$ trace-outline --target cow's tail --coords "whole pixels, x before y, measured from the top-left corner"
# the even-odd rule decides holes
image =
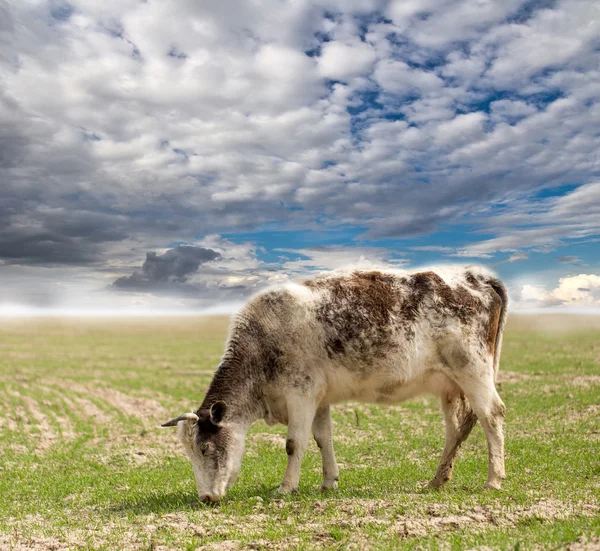
[[[494,379],[496,380],[499,369],[499,365],[502,345],[503,335],[506,323],[508,300],[508,294],[506,288],[500,280],[496,278],[489,278],[488,283],[500,298],[501,302],[501,306],[498,324],[495,339],[493,363],[494,373]]]

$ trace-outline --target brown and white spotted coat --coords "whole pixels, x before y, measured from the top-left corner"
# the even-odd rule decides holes
[[[334,453],[330,405],[347,400],[392,404],[425,392],[439,396],[446,424],[446,441],[441,460],[430,487],[440,487],[450,478],[458,449],[479,418],[487,438],[489,455],[487,487],[499,488],[504,475],[503,423],[505,408],[495,388],[507,302],[506,289],[492,274],[480,268],[447,268],[411,273],[392,271],[355,271],[331,274],[263,292],[252,298],[234,320],[224,354],[203,403],[195,414],[186,414],[164,425],[178,425],[178,434],[192,463],[201,500],[207,502],[220,499],[239,473],[247,431],[254,421],[263,417],[269,424],[282,423],[288,426],[286,448],[289,463],[279,491],[286,492],[297,490],[301,463],[311,430],[323,454],[323,489],[337,486],[338,469]]]

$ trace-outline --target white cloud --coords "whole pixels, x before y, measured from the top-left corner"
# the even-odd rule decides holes
[[[350,266],[362,269],[372,269],[383,266],[398,267],[407,264],[407,260],[398,257],[398,253],[382,247],[340,246],[322,246],[303,249],[276,249],[280,252],[299,257],[293,260],[284,261],[281,267],[284,272],[296,275],[305,275],[316,272],[338,269]]]
[[[441,123],[437,128],[436,139],[442,146],[447,145],[452,145],[454,146],[475,141],[483,137],[483,126],[486,119],[486,114],[479,112],[475,112],[456,116],[453,120]]]
[[[356,40],[349,43],[343,43],[336,41],[326,43],[323,47],[321,55],[319,58],[318,66],[320,75],[329,79],[345,81],[369,72],[376,58],[376,53],[370,45]]]
[[[419,251],[436,252],[452,252],[455,250],[451,247],[443,246],[418,246],[414,247],[410,247],[412,251],[413,250]]]
[[[596,307],[600,306],[600,276],[593,274],[581,274],[577,275],[560,278],[557,287],[549,291],[544,286],[527,284],[522,286],[520,298],[522,302],[521,307],[554,306],[558,305],[572,307]]]
[[[391,59],[387,59],[379,62],[374,72],[373,77],[380,86],[387,92],[395,93],[403,95],[408,95],[414,93],[426,94],[432,92],[441,90],[444,86],[444,82],[434,72],[410,68],[408,64],[401,61]]]
[[[600,276],[589,274],[581,274],[576,276],[568,277],[560,279],[558,288],[553,291],[554,296],[565,303],[572,303],[590,305],[600,305]]]
[[[529,254],[524,252],[520,252],[510,255],[510,257],[506,260],[509,262],[517,262],[521,261],[526,260],[529,258]]]
[[[449,43],[470,40],[479,37],[493,25],[500,23],[507,17],[516,12],[526,3],[522,0],[506,0],[502,2],[495,2],[491,0],[484,0],[476,2],[468,0],[409,0],[390,3],[386,14],[401,28],[406,28],[409,35],[416,43],[423,47],[439,49],[446,47]]]
[[[583,56],[593,51],[595,42],[600,31],[600,7],[597,3],[584,0],[564,0],[551,9],[541,9],[527,23],[516,25],[506,25],[497,29],[489,41],[496,42],[497,56],[488,73],[488,77],[503,87],[527,79],[531,75],[544,69],[555,68],[572,61],[577,56]],[[580,58],[576,62],[584,60]]]
[[[491,116],[493,120],[500,122],[505,122],[512,124],[528,116],[534,115],[537,111],[536,107],[521,100],[499,100],[492,102],[490,106],[492,114]]]
[[[550,301],[551,297],[547,290],[542,286],[536,285],[526,284],[521,287],[521,294],[520,298],[524,301],[533,301],[541,303],[546,304]]]

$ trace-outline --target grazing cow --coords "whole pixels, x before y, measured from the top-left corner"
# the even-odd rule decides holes
[[[487,488],[499,488],[505,475],[503,433],[504,405],[495,388],[507,303],[507,293],[501,282],[481,267],[448,268],[404,274],[398,271],[368,271],[338,272],[269,290],[254,296],[233,321],[224,354],[201,407],[162,425],[178,427],[178,436],[192,464],[201,502],[218,501],[235,480],[240,469],[247,432],[254,421],[263,417],[268,424],[282,423],[288,425],[286,445],[288,464],[279,492],[290,492],[298,489],[301,461],[307,447],[311,430],[323,456],[323,490],[337,487],[338,469],[334,453],[330,404],[350,400],[393,404],[425,392],[439,396],[446,426],[446,438],[441,460],[429,487],[438,488],[451,478],[456,453],[479,418],[487,439],[489,454]]]

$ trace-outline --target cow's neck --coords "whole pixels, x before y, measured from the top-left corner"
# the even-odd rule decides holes
[[[212,404],[218,401],[224,401],[227,406],[227,416],[232,422],[249,427],[252,423],[263,416],[262,403],[256,387],[256,380],[249,371],[243,360],[238,361],[234,358],[225,356],[217,370],[202,404],[201,408],[210,408]]]

